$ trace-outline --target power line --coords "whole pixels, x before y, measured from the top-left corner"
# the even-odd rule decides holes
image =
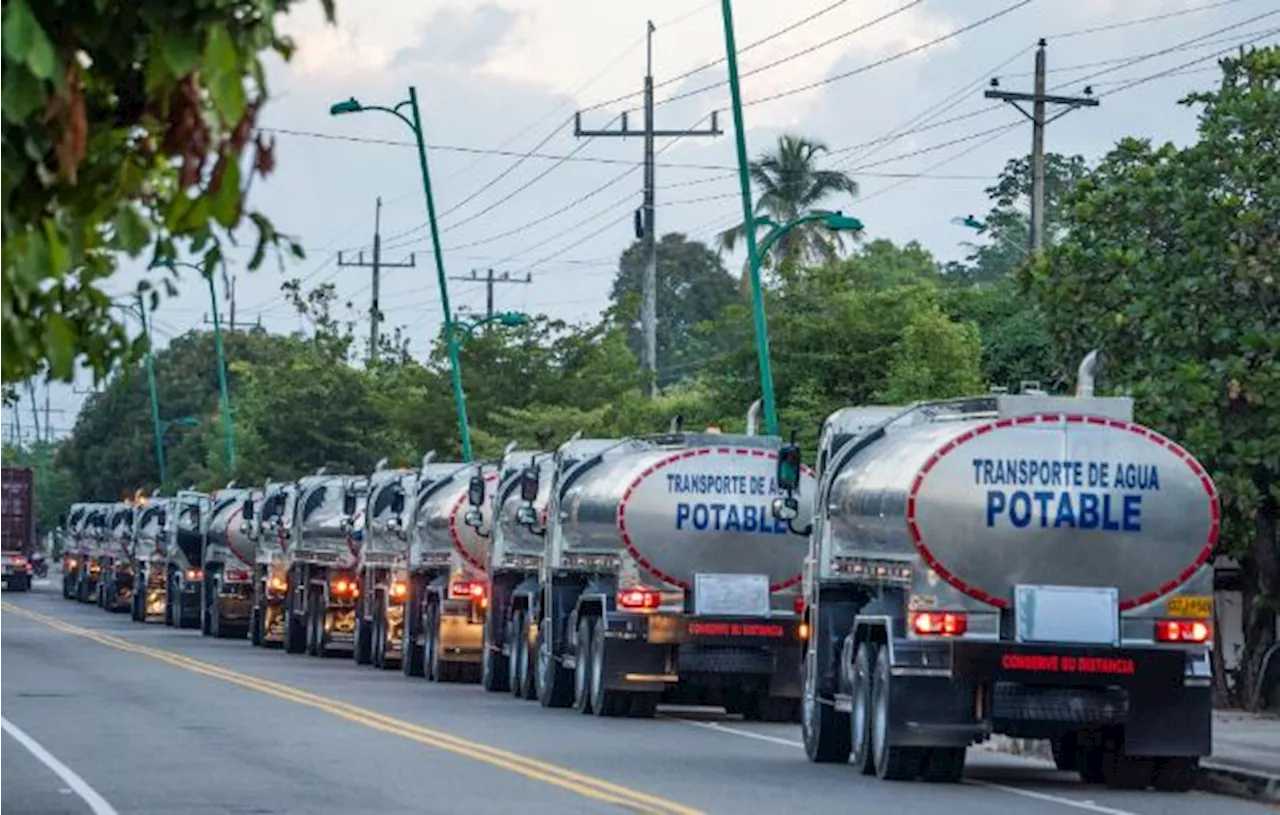
[[[1200,12],[1240,2],[1242,0],[1222,0],[1216,2],[1132,20],[1080,29],[1052,35],[1047,39],[1064,39],[1078,36],[1123,28],[1132,26]]]
[[[1157,79],[1169,76],[1187,75],[1179,72],[1186,68],[1199,63],[1214,59],[1218,59],[1236,50],[1239,46],[1233,46],[1212,54],[1189,61],[1146,76],[1133,79],[1107,92],[1104,96],[1110,96]],[[1280,27],[1259,33],[1251,42],[1280,33]]]

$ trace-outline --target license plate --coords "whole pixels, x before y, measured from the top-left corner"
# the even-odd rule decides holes
[[[1170,598],[1167,604],[1168,612],[1171,616],[1190,618],[1203,619],[1211,617],[1213,612],[1212,596],[1194,596],[1188,595]]]

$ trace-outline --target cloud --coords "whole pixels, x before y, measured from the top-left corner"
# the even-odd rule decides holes
[[[473,68],[485,63],[515,26],[520,15],[511,9],[503,8],[493,3],[487,3],[469,9],[445,8],[433,15],[423,27],[419,43],[401,49],[393,56],[392,67],[398,67],[419,63],[425,63],[465,68]]]

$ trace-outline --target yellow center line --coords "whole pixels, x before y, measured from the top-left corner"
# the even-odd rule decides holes
[[[55,617],[3,602],[0,608],[69,634],[91,640],[112,648],[149,657],[176,667],[232,683],[292,702],[322,710],[340,718],[432,747],[474,759],[588,797],[650,815],[705,815],[699,810],[628,788],[555,765],[391,717],[363,707],[318,695],[284,684],[241,673],[166,650],[138,644],[122,638],[78,626]]]

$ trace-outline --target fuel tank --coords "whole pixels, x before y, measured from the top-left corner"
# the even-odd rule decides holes
[[[359,558],[361,540],[351,533],[362,526],[364,498],[367,494],[369,481],[367,477],[355,475],[318,475],[304,478],[300,481],[288,554],[290,559],[335,566],[342,568],[354,568]]]
[[[487,573],[492,512],[492,495],[499,477],[495,468],[471,464],[433,464],[419,481],[410,534],[410,565],[415,568],[438,567],[463,564],[482,574]],[[481,513],[481,525],[479,530],[467,524],[465,518],[471,507],[468,501],[470,478],[483,470],[486,487],[486,498],[479,509]]]
[[[363,543],[361,551],[362,564],[366,566],[391,566],[404,558],[408,550],[408,522],[418,479],[418,470],[406,468],[377,470],[370,478],[370,485],[364,517]],[[394,509],[398,495],[404,503],[398,513]]]
[[[227,488],[213,493],[207,531],[204,557],[207,562],[219,562],[237,570],[251,570],[256,562],[256,547],[253,539],[254,527],[250,521],[246,521],[244,512],[246,501],[254,502],[255,508],[261,497],[261,491],[247,488]]]

